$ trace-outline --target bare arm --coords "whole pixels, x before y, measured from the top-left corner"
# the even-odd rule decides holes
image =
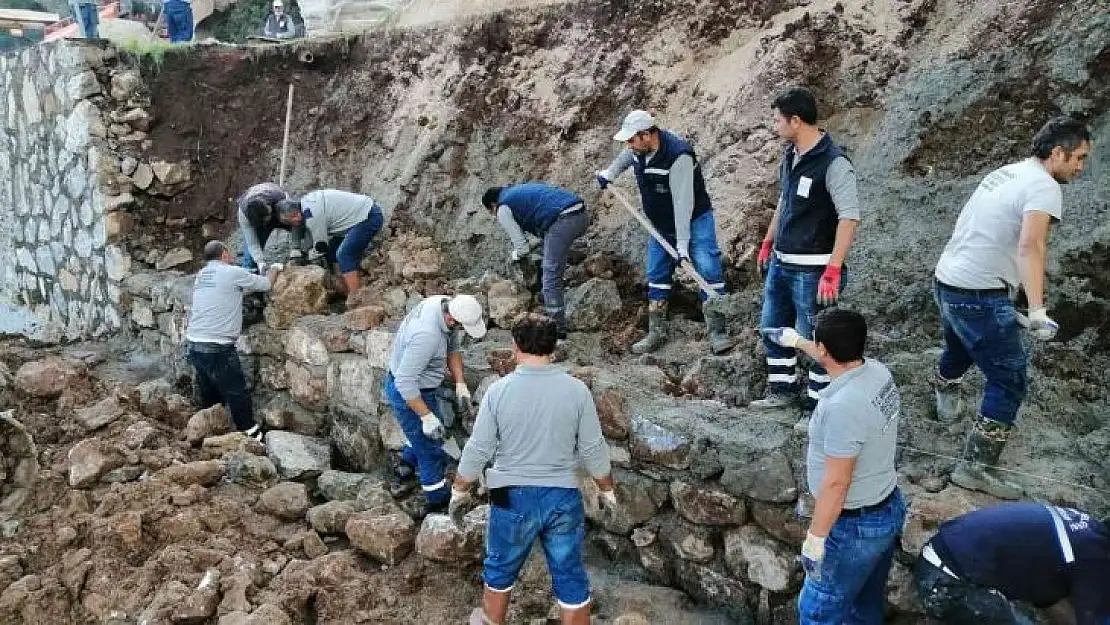
[[[448,354],[447,359],[448,369],[451,374],[452,378],[456,384],[465,382],[463,363],[463,357],[461,352],[456,351]]]
[[[1047,240],[1052,218],[1048,213],[1032,210],[1024,213],[1019,241],[1018,258],[1019,271],[1030,309],[1044,307],[1044,276],[1047,258]]]
[[[814,515],[808,532],[818,537],[827,537],[843,508],[849,490],[856,461],[856,457],[842,458],[829,456],[827,460],[825,473],[817,494]]]
[[[773,242],[777,231],[777,225],[779,220],[782,207],[782,200],[780,198],[767,229],[764,240]]]
[[[846,219],[841,219],[838,223],[835,239],[834,248],[828,265],[842,267],[845,259],[849,252],[856,231],[858,227],[858,220]]]

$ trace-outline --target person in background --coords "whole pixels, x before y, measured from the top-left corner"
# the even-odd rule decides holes
[[[295,227],[280,221],[276,204],[289,196],[280,186],[272,182],[263,182],[250,187],[237,200],[237,217],[243,239],[243,251],[242,266],[249,270],[257,269],[260,274],[265,274],[266,261],[264,255],[264,249],[273,229],[289,230],[291,237],[289,257],[290,262],[297,262],[302,258],[301,243],[304,231],[302,227]]]
[[[264,27],[263,33],[265,37],[276,39],[290,39],[295,38],[297,34],[297,30],[292,16],[285,12],[283,0],[274,0],[272,6],[272,10],[268,15]]]
[[[71,0],[71,8],[74,15],[74,19],[77,23],[80,29],[81,37],[88,39],[92,39],[99,38],[98,28],[99,20],[99,5],[97,0]]]
[[[169,39],[171,43],[187,43],[193,39],[194,31],[193,15],[191,0],[164,0],[162,9]]]

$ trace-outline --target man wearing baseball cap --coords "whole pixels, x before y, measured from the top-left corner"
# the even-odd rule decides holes
[[[284,11],[284,4],[282,0],[274,0],[272,4],[272,10],[268,15],[264,28],[264,36],[268,38],[277,39],[293,39],[296,35],[296,27],[292,17]]]
[[[626,169],[633,166],[645,214],[657,231],[673,245],[682,258],[689,261],[710,286],[719,293],[724,294],[723,272],[713,210],[698,159],[690,143],[669,131],[660,129],[652,115],[641,109],[627,115],[613,139],[628,144],[606,170],[597,173],[597,182],[603,190]],[[672,287],[672,276],[677,263],[655,239],[648,240],[646,257],[649,307],[649,331],[646,337],[632,346],[631,351],[637,354],[653,352],[664,344],[667,338],[666,318],[668,297]],[[708,294],[701,292],[709,345],[714,354],[724,353],[735,343],[728,334],[724,315],[706,305]]]
[[[417,469],[425,498],[427,512],[445,510],[450,498],[450,488],[445,479],[446,452],[442,449],[446,431],[439,414],[436,393],[448,368],[455,383],[455,395],[461,411],[470,407],[471,396],[463,376],[463,365],[458,332],[462,331],[476,339],[485,336],[486,328],[480,303],[471,295],[441,296],[427,297],[405,316],[395,336],[384,386],[385,395],[409,443],[403,450],[402,461]]]

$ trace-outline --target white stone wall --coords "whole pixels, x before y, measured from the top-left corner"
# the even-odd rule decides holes
[[[78,42],[61,42],[36,46],[0,58],[0,119],[4,132],[0,134],[0,252],[5,261],[0,271],[0,332],[20,334],[48,342],[102,336],[121,328],[121,281],[129,271],[130,259],[112,240],[115,220],[107,212],[103,188],[117,174],[116,157],[108,145],[101,107],[105,97],[105,65],[115,53]]]

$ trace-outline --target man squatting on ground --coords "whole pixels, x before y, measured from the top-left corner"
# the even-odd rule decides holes
[[[247,387],[235,345],[242,330],[242,304],[244,291],[268,292],[280,269],[280,265],[271,265],[265,277],[234,265],[234,258],[222,242],[210,240],[203,249],[207,264],[196,274],[191,310],[186,330],[187,358],[196,371],[195,380],[202,409],[222,403],[229,411],[236,429],[261,440],[261,432],[254,420],[251,397]]]
[[[510,255],[511,263],[527,262],[531,246],[525,232],[543,240],[542,289],[545,313],[556,321],[559,339],[566,338],[567,328],[564,295],[564,277],[569,251],[574,241],[584,234],[590,222],[584,201],[573,193],[543,182],[529,182],[509,187],[492,187],[485,192],[481,201],[486,209],[496,214],[497,221],[510,237],[512,245]]]
[[[645,214],[655,228],[678,252],[681,257],[691,261],[695,269],[717,293],[724,294],[724,278],[712,204],[707,192],[701,167],[691,144],[668,130],[661,130],[652,116],[644,110],[636,110],[627,115],[613,139],[627,144],[606,170],[597,172],[598,185],[604,189],[629,167],[633,167]],[[649,237],[646,256],[649,308],[649,330],[646,337],[631,347],[632,353],[641,354],[656,351],[667,340],[667,300],[671,290],[676,262],[654,238]],[[708,294],[700,292],[711,351],[716,354],[728,351],[735,343],[728,335],[725,316],[707,303]]]
[[[264,182],[249,187],[237,200],[237,217],[243,240],[242,266],[249,270],[257,269],[259,274],[266,274],[266,264],[264,249],[271,234],[276,228],[290,232],[291,238],[289,256],[289,262],[297,262],[302,256],[301,245],[304,229],[281,221],[277,206],[279,202],[288,198],[288,194],[276,183]]]
[[[445,427],[438,412],[437,390],[449,369],[455,384],[456,401],[464,408],[470,406],[471,396],[464,378],[459,329],[463,330],[473,338],[481,338],[486,332],[481,305],[472,295],[434,296],[426,298],[405,316],[396,333],[384,385],[385,396],[408,442],[403,449],[402,460],[417,470],[429,512],[446,509],[450,496],[450,490],[445,479],[446,454],[443,449]]]
[[[585,625],[590,622],[590,587],[584,565],[585,510],[577,479],[579,459],[600,488],[599,503],[607,507],[615,504],[609,455],[591,394],[584,384],[551,363],[557,340],[557,324],[550,317],[526,313],[517,319],[512,330],[516,370],[492,385],[483,398],[473,433],[465,446],[453,486],[450,511],[457,524],[471,501],[471,489],[490,460],[493,464],[486,474],[491,501],[483,576],[485,584],[482,607],[471,615],[470,625],[505,623],[511,590],[536,538],[541,541],[564,624]]]
[[[915,568],[915,581],[927,615],[950,625],[1007,625],[1030,621],[1019,616],[1010,600],[1023,601],[1049,610],[1054,622],[1081,625],[1110,625],[1110,526],[1081,511],[1031,502],[1016,502],[996,505],[971,512],[946,522],[925,546]]]
[[[1044,296],[1044,278],[1049,227],[1062,218],[1062,185],[1078,177],[1091,150],[1090,133],[1082,123],[1064,117],[1049,121],[1034,137],[1031,158],[999,168],[986,176],[964,206],[935,270],[935,296],[940,312],[945,344],[934,379],[937,413],[941,421],[958,421],[961,409],[960,386],[964,374],[974,363],[987,379],[978,417],[969,431],[962,460],[951,473],[951,481],[964,488],[981,491],[1002,499],[1018,499],[1024,489],[1002,478],[995,469],[1009,437],[1027,390],[1027,358],[1021,336],[1021,324],[1012,299],[1020,284],[1029,304],[1028,328],[1037,339],[1052,340],[1059,326],[1047,315]]]
[[[881,362],[863,356],[867,335],[866,320],[857,312],[830,308],[817,317],[812,341],[802,338],[794,328],[765,328],[764,335],[778,345],[803,351],[826,369],[832,380],[819,399],[810,422],[806,464],[809,490],[816,500],[814,514],[801,552],[806,577],[799,599],[799,616],[801,625],[854,623],[881,625],[883,621],[886,583],[907,509],[898,485],[895,464],[900,398],[890,372]]]
[[[773,101],[773,111],[776,133],[788,142],[780,167],[780,198],[757,257],[760,269],[766,273],[760,326],[764,328],[793,327],[804,338],[812,338],[814,319],[820,310],[837,302],[846,280],[843,268],[861,217],[854,168],[830,135],[817,126],[818,112],[815,96],[807,89],[795,87],[781,92]],[[768,370],[768,392],[765,398],[751,402],[754,408],[777,408],[794,404],[797,397],[796,352],[764,337]],[[804,409],[812,409],[817,402],[818,392],[829,384],[829,376],[818,362],[809,367],[807,395],[803,402]]]
[[[299,200],[283,200],[278,203],[279,219],[295,227],[304,226],[312,238],[313,247],[309,254],[309,260],[317,260],[324,257],[334,266],[337,276],[341,278],[340,288],[349,294],[359,289],[359,264],[372,239],[383,226],[384,220],[382,209],[368,196],[332,189],[324,189],[308,193]]]

